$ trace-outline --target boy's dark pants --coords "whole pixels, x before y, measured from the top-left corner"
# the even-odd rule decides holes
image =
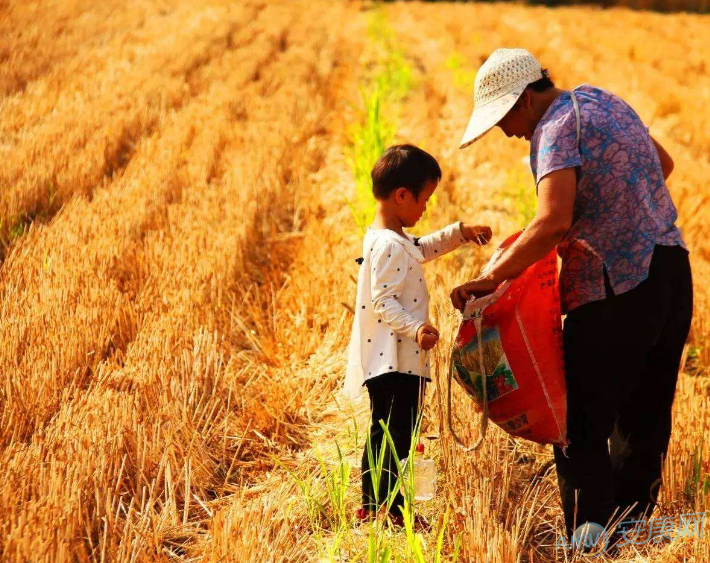
[[[636,507],[622,519],[627,521],[649,516],[655,506],[660,486],[662,459],[666,455],[671,429],[671,411],[682,353],[691,322],[693,297],[690,265],[687,252],[682,248],[656,245],[648,278],[627,292],[614,296],[607,278],[607,298],[575,308],[566,317],[563,330],[568,400],[568,435],[570,442],[565,455],[560,447],[553,448],[568,537],[579,526],[588,521],[606,526],[616,506],[622,511],[636,503]]]
[[[420,410],[420,387],[422,400],[426,383],[423,377],[395,372],[380,375],[365,382],[370,397],[371,417],[370,438],[373,457],[375,464],[381,447],[385,447],[384,461],[376,500],[371,474],[366,443],[362,458],[362,500],[364,508],[374,511],[387,500],[390,491],[394,489],[398,474],[396,464],[379,420],[383,420],[387,424],[389,418],[388,429],[395,447],[397,456],[400,461],[408,456],[412,435]],[[403,506],[404,500],[399,490],[391,506],[391,511],[396,514],[400,514],[399,506]]]

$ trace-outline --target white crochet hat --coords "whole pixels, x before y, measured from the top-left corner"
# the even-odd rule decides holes
[[[541,64],[527,50],[518,48],[513,49],[499,48],[493,52],[480,68],[476,75],[474,87],[474,109],[465,133],[461,141],[460,148],[465,148],[481,137],[499,122],[510,110],[522,93],[527,85],[543,77]]]

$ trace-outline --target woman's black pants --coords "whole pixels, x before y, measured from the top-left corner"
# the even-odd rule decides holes
[[[632,509],[622,520],[627,521],[649,516],[655,506],[661,483],[662,462],[667,452],[671,429],[671,413],[681,356],[691,323],[693,300],[691,273],[688,254],[682,247],[656,245],[648,278],[630,291],[614,296],[605,272],[607,298],[585,304],[570,311],[565,319],[563,333],[568,403],[567,419],[569,444],[565,453],[560,447],[553,448],[568,537],[584,522],[593,522],[605,526],[622,511]]]
[[[393,491],[398,477],[397,467],[383,430],[379,421],[384,421],[392,438],[397,457],[400,461],[408,456],[413,432],[423,399],[426,382],[423,378],[415,375],[394,372],[379,375],[365,382],[370,397],[371,417],[372,422],[369,433],[369,437],[373,458],[376,464],[380,449],[384,446],[384,461],[376,496],[366,443],[362,459],[362,501],[365,508],[374,512],[386,501],[391,491]],[[393,513],[400,514],[398,507],[404,505],[404,499],[398,490],[390,509]]]

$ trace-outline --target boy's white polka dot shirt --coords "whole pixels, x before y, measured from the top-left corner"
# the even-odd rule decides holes
[[[406,233],[406,239],[390,229],[368,228],[363,241],[363,259],[359,271],[355,313],[348,353],[348,361],[343,391],[346,396],[356,398],[360,396],[365,381],[381,374],[394,371],[431,378],[429,362],[416,342],[416,335],[420,326],[428,321],[429,297],[422,264],[447,253],[467,242],[463,234],[461,221],[419,238]]]

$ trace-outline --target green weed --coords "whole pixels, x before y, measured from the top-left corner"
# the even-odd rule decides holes
[[[457,560],[461,537],[456,536],[453,555],[444,559],[444,537],[449,521],[449,510],[448,505],[436,536],[436,543],[428,550],[422,535],[414,530],[415,487],[414,482],[414,463],[416,446],[420,439],[421,415],[415,425],[406,462],[400,462],[396,455],[392,457],[397,468],[397,476],[390,475],[385,465],[385,457],[388,450],[394,450],[394,443],[386,421],[379,420],[385,436],[382,447],[374,449],[368,432],[366,440],[366,449],[370,471],[361,478],[372,480],[377,506],[384,506],[385,511],[395,511],[394,502],[398,490],[402,492],[405,505],[401,507],[405,522],[403,534],[392,534],[388,528],[387,520],[381,516],[368,524],[366,545],[358,544],[352,532],[352,519],[348,507],[347,494],[350,487],[351,467],[344,456],[340,445],[336,443],[337,460],[329,466],[318,448],[315,453],[318,463],[319,471],[303,476],[290,469],[273,456],[275,463],[284,468],[297,484],[306,503],[308,517],[314,539],[322,550],[323,560],[335,562],[344,559],[372,563],[403,562],[422,563],[431,561],[441,563],[445,560],[453,563]],[[387,498],[379,498],[379,487],[382,479],[395,478]]]
[[[703,461],[703,443],[701,442],[695,449],[691,457],[690,468],[690,472],[686,480],[685,494],[689,501],[694,504],[696,501],[710,493],[710,476],[707,471],[707,466]]]
[[[375,52],[374,63],[361,91],[362,99],[362,107],[360,120],[349,127],[350,146],[347,154],[356,184],[356,196],[354,201],[345,200],[351,210],[354,220],[363,233],[374,218],[375,204],[370,173],[375,162],[388,146],[393,143],[400,104],[414,84],[413,70],[396,44],[396,38],[382,10],[375,10],[370,17],[368,32]]]
[[[356,198],[354,202],[347,201],[357,224],[363,232],[373,220],[375,211],[375,200],[372,193],[371,170],[376,161],[390,143],[394,135],[394,125],[381,116],[381,104],[383,92],[379,86],[369,90],[363,89],[362,94],[364,111],[363,122],[353,125],[351,129],[351,149],[349,157],[350,165],[354,175],[356,186]]]
[[[458,52],[454,51],[447,60],[445,66],[452,71],[454,84],[456,88],[469,90],[472,89],[476,75],[476,71],[467,64],[464,56]]]
[[[506,183],[503,195],[512,200],[515,218],[520,228],[524,227],[535,217],[537,206],[537,200],[534,182],[529,171],[523,169],[519,166],[509,169],[506,173]]]

